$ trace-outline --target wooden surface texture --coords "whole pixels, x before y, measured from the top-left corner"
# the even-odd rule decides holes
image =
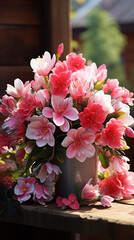
[[[60,231],[64,231],[89,235],[93,235],[94,236],[112,240],[128,239],[129,240],[134,239],[134,199],[127,201],[121,201],[120,203],[114,202],[112,208],[103,208],[99,202],[88,206],[84,206],[77,210],[70,210],[62,211],[55,205],[57,204],[50,203],[46,206],[32,205],[22,205],[22,215],[9,219],[4,214],[0,216],[0,221],[3,222],[22,224],[24,225]]]

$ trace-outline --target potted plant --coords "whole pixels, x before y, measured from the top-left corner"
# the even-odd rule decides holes
[[[58,188],[55,194],[59,194],[56,201],[59,206],[69,206],[77,210],[79,206],[78,201],[91,201],[100,199],[104,206],[110,206],[113,199],[131,198],[134,193],[134,174],[129,171],[128,158],[124,156],[124,150],[129,148],[126,143],[124,136],[134,137],[134,132],[129,126],[133,124],[134,120],[130,113],[130,106],[133,105],[133,93],[129,92],[126,88],[120,87],[118,79],[111,79],[107,78],[107,70],[104,64],[97,68],[96,63],[86,66],[86,61],[81,54],[71,53],[67,55],[65,61],[60,61],[59,58],[63,51],[63,44],[59,44],[56,55],[51,56],[49,52],[45,52],[42,58],[40,57],[31,60],[30,64],[34,73],[34,80],[23,83],[18,77],[14,82],[14,86],[7,85],[6,94],[0,99],[0,111],[5,117],[4,123],[1,125],[0,140],[0,149],[1,153],[0,158],[0,180],[7,190],[12,190],[12,198],[17,200],[21,203],[30,199],[43,205],[52,200],[57,184]],[[91,185],[91,178],[94,185]]]

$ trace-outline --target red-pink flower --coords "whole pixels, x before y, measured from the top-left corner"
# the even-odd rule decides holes
[[[78,55],[75,53],[71,53],[67,55],[66,58],[66,62],[68,69],[72,71],[73,72],[78,71],[76,70],[84,69],[85,67],[86,59],[82,57],[82,54],[78,54]]]
[[[125,198],[128,199],[132,198],[132,194],[134,194],[134,173],[132,172],[128,172],[124,173],[117,173],[115,176],[114,174],[109,177],[104,179],[99,182],[100,192],[101,195],[109,195],[114,198],[118,200],[121,199]]]
[[[78,203],[76,195],[72,193],[70,193],[68,197],[68,199],[64,198],[63,198],[62,202],[65,206],[69,206],[70,208],[75,210],[79,209],[79,203]]]
[[[101,195],[110,195],[112,197],[116,199],[121,199],[122,197],[121,193],[122,185],[117,176],[113,175],[112,175],[109,177],[104,179],[99,182],[100,192]]]
[[[66,96],[68,92],[68,88],[70,84],[71,81],[70,76],[71,78],[71,73],[70,69],[69,71],[65,62],[60,62],[59,60],[56,64],[54,69],[53,70],[53,74],[50,75],[50,86],[51,94],[54,95],[65,97]]]
[[[41,59],[40,57],[36,59],[31,59],[30,63],[31,67],[35,73],[37,73],[42,76],[44,76],[48,75],[49,71],[50,72],[54,65],[56,60],[56,57],[54,53],[52,59],[51,58],[50,53],[47,51],[46,51]]]
[[[63,146],[68,148],[66,152],[67,157],[70,158],[74,158],[74,157],[81,162],[86,161],[84,160],[88,157],[92,157],[94,155],[95,151],[95,149],[93,145],[91,144],[94,142],[95,138],[94,134],[91,133],[87,131],[83,128],[82,127],[77,129],[72,129],[68,131],[67,135],[61,144]]]
[[[30,94],[31,90],[31,84],[28,83],[30,82],[26,82],[24,85],[23,83],[18,77],[16,80],[15,78],[14,84],[14,88],[12,85],[8,84],[7,83],[7,88],[6,92],[10,95],[16,98],[19,98],[25,95],[26,94]]]
[[[123,136],[125,129],[123,125],[123,122],[121,120],[112,118],[106,125],[106,128],[102,130],[102,140],[104,145],[107,145],[111,147],[112,148],[121,148],[123,145]]]
[[[14,192],[17,197],[18,201],[21,203],[25,201],[26,201],[31,198],[31,194],[34,192],[34,188],[35,178],[31,177],[23,178],[24,177],[19,177],[17,183],[17,184],[14,189]]]
[[[43,115],[48,118],[53,118],[53,122],[58,126],[59,126],[62,131],[67,132],[69,129],[69,122],[66,120],[68,119],[73,121],[78,119],[78,113],[77,109],[73,107],[73,100],[70,96],[70,98],[63,99],[65,98],[58,96],[52,96],[51,101],[51,102],[53,109],[49,107],[45,107],[42,112]]]
[[[33,199],[34,201],[40,203],[38,204],[44,205],[47,203],[45,202],[51,201],[53,198],[53,186],[54,184],[51,180],[50,182],[47,178],[47,181],[43,184],[35,183],[35,185],[33,195]]]
[[[115,199],[107,195],[103,195],[105,196],[101,197],[100,201],[101,201],[103,207],[111,207],[112,205],[112,203],[114,200]]]
[[[99,188],[98,184],[94,185],[94,186],[91,184],[90,183],[92,179],[91,178],[87,184],[86,184],[82,190],[82,194],[81,192],[82,196],[82,198],[86,199],[91,201],[97,199],[99,195]]]
[[[65,206],[63,202],[62,203],[63,197],[58,196],[56,199],[56,204],[57,202],[58,207],[62,207]]]
[[[18,102],[17,107],[17,108],[13,113],[15,117],[19,119],[23,122],[26,120],[29,121],[32,113],[34,109],[38,106],[38,102],[37,102],[35,97],[34,94],[27,94],[24,96],[23,97],[21,102]]]
[[[129,90],[123,87],[122,89],[122,93],[123,92],[121,97],[122,97],[123,102],[128,104],[132,106],[133,104],[133,100],[132,96],[133,98],[133,93],[131,92],[129,92]]]
[[[84,110],[84,112],[79,113],[79,117],[81,126],[86,129],[90,128],[91,129],[96,133],[98,131],[102,128],[102,123],[105,121],[106,115],[101,105],[97,103],[91,102],[89,102],[87,106]]]
[[[36,140],[36,143],[38,147],[42,147],[46,145],[47,143],[50,146],[54,146],[55,141],[54,138],[53,133],[55,132],[55,128],[54,124],[53,124],[47,119],[41,115],[39,116],[34,115],[30,120],[31,122],[28,126],[26,132],[26,137],[32,140]]]
[[[103,90],[103,91],[110,94],[112,98],[118,98],[122,96],[123,92],[122,93],[122,89],[123,88],[119,87],[119,81],[116,79],[108,79],[106,83],[105,85],[104,83]]]

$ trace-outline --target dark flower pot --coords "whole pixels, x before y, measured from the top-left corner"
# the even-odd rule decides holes
[[[91,185],[92,183],[93,185],[97,183],[97,155],[96,153],[93,157],[89,158],[87,158],[84,162],[80,162],[76,159],[75,158],[71,159],[68,159],[65,154],[64,161],[64,163],[60,163],[59,166],[62,172],[62,173],[59,179],[56,184],[55,190],[56,194],[56,196],[67,197],[68,197],[69,194],[72,193],[76,194],[78,197],[78,192],[75,187],[76,186],[78,186],[81,191],[85,185],[89,180],[91,177],[92,179]]]

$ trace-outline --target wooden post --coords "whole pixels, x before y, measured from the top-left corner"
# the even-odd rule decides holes
[[[65,57],[70,51],[71,32],[70,21],[70,0],[51,0],[50,13],[51,23],[51,33],[50,31],[51,37],[51,49],[52,53],[55,53],[59,44],[63,42],[64,44],[64,52],[62,58],[63,59],[65,59]]]

